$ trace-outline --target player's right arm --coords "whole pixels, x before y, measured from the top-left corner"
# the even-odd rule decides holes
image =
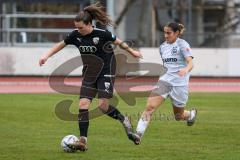
[[[62,41],[58,43],[53,46],[47,53],[43,54],[43,55],[39,60],[39,65],[42,66],[47,60],[49,58],[58,52],[66,46],[65,42],[63,41]]]
[[[135,50],[128,46],[128,44],[117,38],[113,43],[113,44],[118,45],[123,49],[125,50],[133,56],[137,58],[143,58],[142,54],[138,51]]]

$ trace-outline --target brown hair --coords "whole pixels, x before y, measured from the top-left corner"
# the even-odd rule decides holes
[[[109,17],[105,11],[105,8],[99,3],[101,2],[97,2],[97,3],[91,5],[84,8],[84,11],[82,11],[75,17],[74,21],[77,22],[83,21],[84,24],[87,24],[92,23],[92,20],[95,20],[103,25],[106,25],[113,26],[113,22],[112,21]]]
[[[173,22],[170,23],[165,26],[170,28],[175,32],[179,31],[179,36],[181,36],[185,30],[185,29],[184,25],[179,23]]]

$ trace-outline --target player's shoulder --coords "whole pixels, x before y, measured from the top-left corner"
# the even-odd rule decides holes
[[[97,32],[107,32],[107,30],[105,29],[103,29],[95,27],[92,29]]]
[[[76,34],[78,33],[78,29],[74,29],[74,31],[73,29],[71,33]]]
[[[165,41],[161,43],[159,48],[161,48],[167,46],[169,44]]]
[[[116,39],[116,35],[115,35],[109,31],[110,30],[104,29],[94,28],[94,32],[91,34],[94,36],[98,36],[103,38],[107,40],[115,41]]]
[[[100,33],[105,33],[109,31],[105,29],[102,29],[94,27],[94,31]]]
[[[102,29],[94,27],[94,33],[97,34],[108,35],[112,35],[112,33],[110,31],[106,29]]]
[[[181,47],[190,46],[188,42],[185,40],[181,38],[178,38],[177,41],[177,45]]]
[[[79,34],[79,33],[77,29],[72,30],[69,34],[69,35],[73,36]]]

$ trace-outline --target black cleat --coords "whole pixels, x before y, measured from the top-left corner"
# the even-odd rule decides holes
[[[129,133],[128,136],[129,140],[133,141],[135,145],[139,145],[141,141],[141,137],[137,134],[132,132],[133,133]]]

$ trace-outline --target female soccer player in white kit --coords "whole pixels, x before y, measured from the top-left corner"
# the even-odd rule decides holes
[[[184,28],[183,24],[175,23],[168,23],[164,28],[165,43],[164,41],[160,46],[160,54],[162,58],[164,67],[166,67],[167,71],[164,75],[160,77],[156,89],[153,90],[149,97],[147,101],[146,107],[142,114],[137,126],[136,131],[132,139],[135,144],[139,144],[144,133],[150,121],[151,117],[153,113],[162,103],[168,96],[171,100],[176,121],[183,120],[187,121],[187,125],[190,126],[194,123],[197,113],[197,109],[185,110],[185,106],[187,102],[188,98],[188,88],[190,73],[193,67],[193,56],[189,44],[184,40],[178,37],[183,34]]]

